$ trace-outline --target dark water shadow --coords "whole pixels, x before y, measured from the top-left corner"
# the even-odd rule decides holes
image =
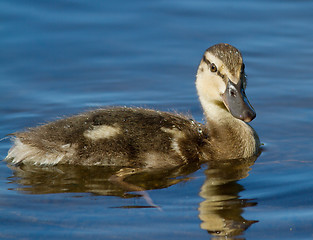
[[[199,194],[204,199],[199,205],[199,217],[202,222],[200,226],[210,234],[215,239],[232,239],[232,237],[239,236],[252,224],[258,222],[255,220],[248,220],[242,217],[243,212],[245,207],[255,206],[257,201],[249,199],[241,199],[239,193],[244,190],[242,185],[237,181],[248,176],[249,168],[254,164],[256,157],[255,158],[214,162],[207,163],[208,167],[205,171],[206,179],[202,186]],[[129,192],[119,185],[110,181],[110,177],[116,173],[121,168],[95,166],[91,167],[62,165],[46,167],[27,165],[15,166],[7,165],[13,170],[13,175],[8,178],[10,184],[17,186],[10,189],[28,194],[76,193],[90,193],[95,195],[116,196],[123,198],[140,197],[140,194]],[[125,179],[128,183],[133,184],[147,190],[166,188],[170,186],[190,179],[190,175],[202,167],[198,164],[190,164],[184,166],[166,170],[159,170],[139,173],[129,176]],[[119,208],[150,208],[149,204],[139,206],[116,206]]]
[[[13,175],[8,178],[10,184],[17,184],[17,188],[13,188],[10,190],[16,190],[28,194],[42,194],[65,193],[90,193],[95,195],[114,196],[125,198],[137,197],[141,195],[131,193],[121,185],[109,179],[120,170],[120,167],[86,166],[61,165],[42,167],[44,166],[24,165],[15,166],[13,165],[7,165],[13,171]],[[195,164],[193,165],[187,165],[171,169],[164,169],[152,171],[148,171],[134,174],[125,178],[126,182],[147,190],[166,188],[177,183],[188,180],[188,175],[200,169],[200,164]]]

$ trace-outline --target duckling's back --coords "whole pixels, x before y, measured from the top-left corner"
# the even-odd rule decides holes
[[[137,108],[109,108],[88,112],[83,114],[60,120],[34,128],[29,129],[28,131],[16,133],[15,144],[10,150],[6,160],[11,160],[13,164],[23,163],[46,164],[51,165],[61,163],[79,164],[84,165],[113,165],[127,167],[159,168],[177,166],[191,161],[195,161],[199,160],[199,154],[201,147],[205,144],[207,136],[207,129],[202,125],[197,123],[192,120],[182,116],[163,112]]]

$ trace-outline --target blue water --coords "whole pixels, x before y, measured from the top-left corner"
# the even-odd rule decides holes
[[[216,43],[227,42],[239,48],[244,56],[248,81],[247,94],[258,116],[251,124],[258,133],[266,148],[254,164],[235,164],[230,167],[203,166],[181,176],[170,173],[164,176],[140,176],[133,182],[141,182],[153,200],[162,210],[149,207],[143,198],[138,195],[124,192],[108,182],[106,176],[110,170],[96,168],[10,169],[4,161],[0,162],[0,239],[211,239],[313,239],[313,99],[312,95],[313,85],[313,1],[250,1],[246,0],[230,1],[128,1],[124,0],[110,1],[37,1],[1,0],[0,8],[0,139],[7,134],[86,110],[108,105],[137,106],[192,114],[196,120],[202,121],[202,111],[196,95],[194,83],[197,66],[205,49]],[[0,141],[0,158],[4,159],[11,144],[9,139]]]

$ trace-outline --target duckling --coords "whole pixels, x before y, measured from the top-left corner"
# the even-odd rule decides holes
[[[246,158],[258,154],[260,143],[257,134],[246,122],[252,121],[256,115],[246,96],[245,91],[247,83],[242,55],[235,47],[223,43],[212,46],[206,50],[200,62],[196,77],[196,87],[206,120],[205,124],[198,123],[187,116],[171,113],[140,108],[115,107],[99,109],[56,121],[13,134],[14,144],[5,159],[13,164],[55,165],[60,164],[116,166],[132,169],[155,169],[176,167],[184,164],[212,160]]]

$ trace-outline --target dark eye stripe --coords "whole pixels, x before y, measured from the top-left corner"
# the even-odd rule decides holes
[[[203,61],[208,65],[212,64],[211,63],[205,56],[204,54],[203,57]]]
[[[221,73],[218,69],[215,73],[223,79],[225,83],[227,83],[227,79],[226,79],[224,74],[221,74]],[[212,63],[205,57],[205,54],[203,57],[203,60],[208,66],[210,68]]]
[[[221,74],[218,70],[217,73],[225,82],[226,84],[226,79],[224,74]]]

